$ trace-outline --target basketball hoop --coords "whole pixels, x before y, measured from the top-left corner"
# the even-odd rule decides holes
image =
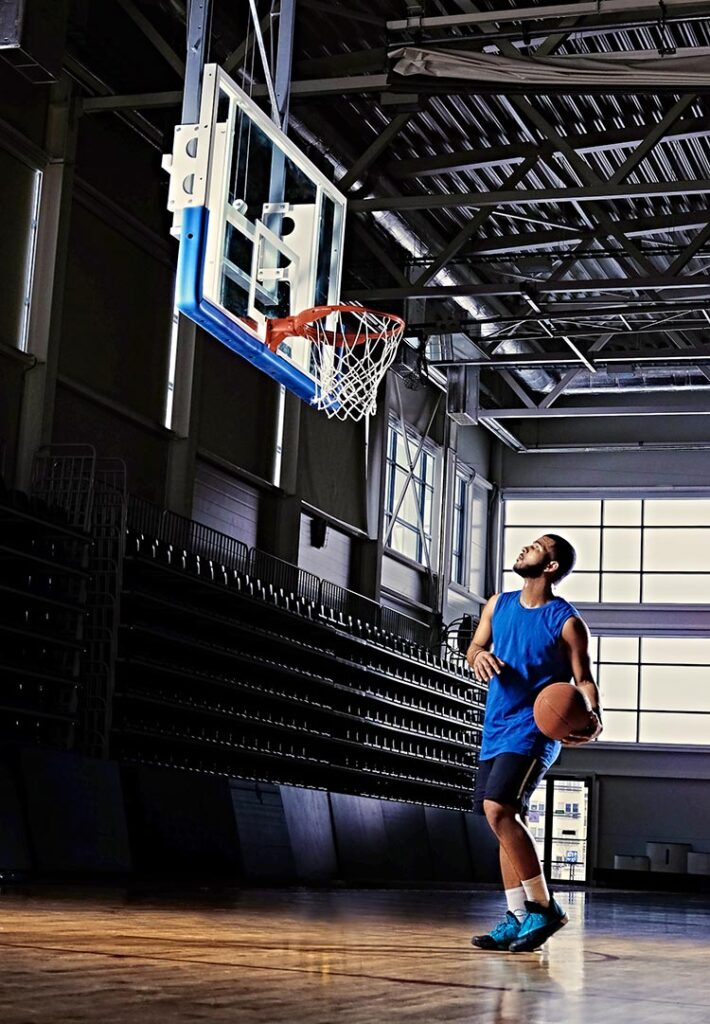
[[[329,416],[357,421],[376,412],[377,388],[394,358],[406,324],[399,316],[366,309],[358,304],[313,307],[291,317],[267,320],[265,341],[268,348],[275,352],[283,342],[294,337],[305,337],[311,344],[311,371],[316,381],[316,395],[312,403]]]

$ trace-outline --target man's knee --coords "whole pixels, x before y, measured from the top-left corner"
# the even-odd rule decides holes
[[[483,801],[483,807],[486,818],[493,831],[497,832],[500,827],[507,821],[512,821],[516,819],[517,811],[515,807],[487,799]]]

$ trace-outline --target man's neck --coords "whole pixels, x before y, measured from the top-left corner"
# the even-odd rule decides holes
[[[525,579],[520,594],[520,600],[522,605],[527,608],[532,608],[541,606],[553,600],[554,596],[550,582],[546,579],[542,577],[534,579],[530,578]]]

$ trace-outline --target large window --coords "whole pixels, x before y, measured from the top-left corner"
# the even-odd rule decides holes
[[[574,602],[593,605],[584,613],[593,631],[590,654],[604,709],[604,742],[710,745],[710,618],[704,631],[695,605],[710,604],[710,498],[678,498],[551,500],[505,500],[503,589],[519,588],[523,581],[509,570],[522,546],[547,531],[563,535],[577,548],[578,560],[574,573],[559,585],[559,594]],[[650,607],[655,604],[668,605],[665,611]],[[609,609],[608,604],[620,604],[628,608]]]
[[[510,500],[505,502],[504,588],[511,589],[520,585],[520,580],[509,570],[521,548],[545,531],[562,534],[576,547],[578,559],[575,572],[560,585],[559,593],[571,601],[636,604],[710,604],[710,499],[654,499],[640,500],[621,499],[605,500]]]
[[[3,191],[3,230],[0,234],[0,264],[3,268],[2,300],[0,304],[0,343],[27,350],[40,195],[42,176],[41,172],[0,147],[0,179]]]
[[[452,515],[451,582],[459,585],[483,600],[484,590],[488,503],[488,486],[472,470],[460,464],[456,470]]]
[[[425,564],[431,557],[431,548],[436,468],[436,450],[433,445],[424,443],[414,467],[414,473],[410,472],[410,458],[413,463],[421,445],[421,438],[408,428],[406,437],[400,424],[391,420],[389,431],[387,462],[387,483],[385,495],[386,528],[387,546],[415,561]]]
[[[604,713],[604,741],[702,745],[710,744],[710,693],[707,682],[710,672],[710,637],[665,637],[655,636],[613,637],[600,637],[598,647],[597,676]]]
[[[457,469],[454,486],[452,524],[451,577],[451,581],[462,586],[467,586],[466,573],[467,549],[467,526],[469,519],[469,494],[471,481],[469,475]]]

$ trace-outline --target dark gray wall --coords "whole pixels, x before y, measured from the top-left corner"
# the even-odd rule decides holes
[[[587,749],[565,750],[550,774],[586,777],[592,779],[592,847],[590,851],[594,868],[613,868],[614,854],[646,854],[646,841],[689,843],[698,852],[710,852],[710,753],[701,749],[651,749],[597,744]]]
[[[327,525],[325,543],[323,547],[313,547],[311,533],[313,517],[303,512],[300,522],[298,561],[300,567],[322,578],[347,588],[351,583],[351,574],[352,538],[342,531],[331,525]]]
[[[195,487],[193,497],[192,518],[206,526],[239,540],[251,547],[256,546],[260,503],[259,488],[199,459],[196,466]]]
[[[656,451],[610,454],[599,453],[552,455],[517,455],[506,448],[497,482],[506,487],[595,487],[704,486],[710,481],[710,452],[672,451],[662,452]]]

